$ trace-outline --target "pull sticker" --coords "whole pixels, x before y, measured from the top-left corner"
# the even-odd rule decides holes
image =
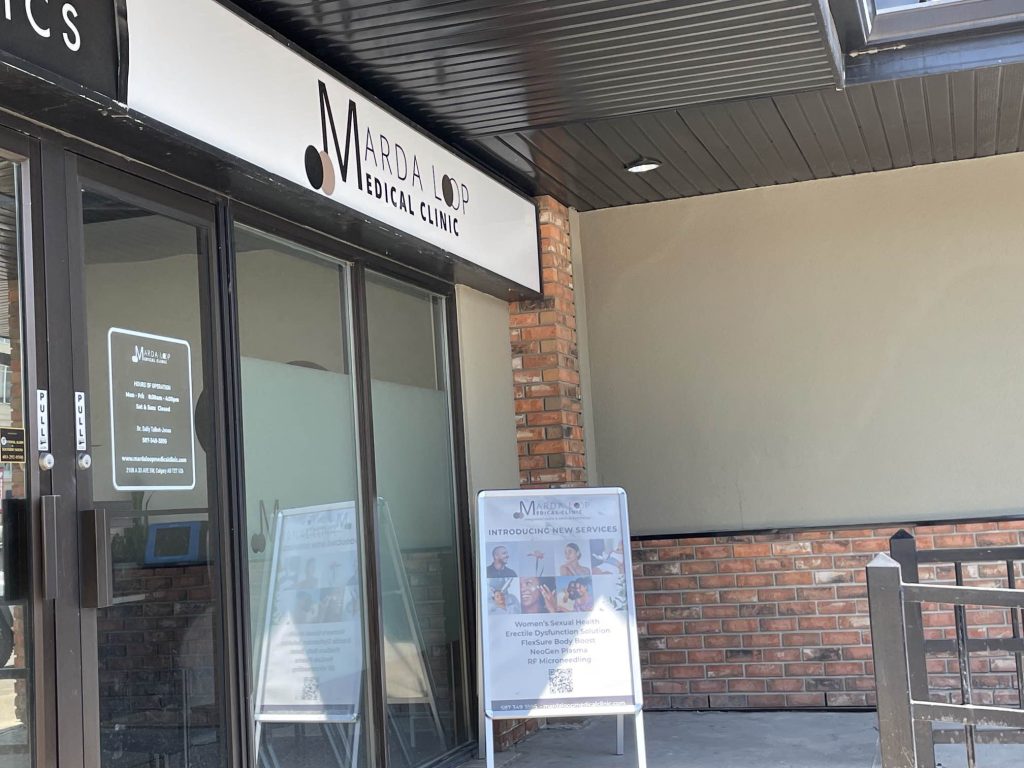
[[[48,390],[39,389],[37,392],[37,406],[36,410],[37,428],[37,450],[43,452],[50,451],[50,446],[48,408]]]

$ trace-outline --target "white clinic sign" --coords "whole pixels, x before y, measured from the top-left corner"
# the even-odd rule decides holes
[[[129,48],[128,106],[235,156],[532,290],[540,289],[536,210],[534,205],[358,91],[213,0],[128,0]]]
[[[486,491],[479,494],[477,541],[485,715],[493,719],[546,716],[637,714],[642,708],[626,499],[623,489],[579,489],[532,491]]]

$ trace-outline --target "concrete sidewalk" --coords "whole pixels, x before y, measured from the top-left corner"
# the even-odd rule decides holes
[[[658,768],[881,768],[876,718],[875,713],[724,712],[658,712],[645,714],[648,766]],[[497,766],[512,768],[628,768],[637,764],[630,717],[627,718],[626,755],[615,756],[615,718],[595,718],[581,726],[553,726],[529,737],[512,751],[496,755]],[[978,768],[1018,768],[1024,764],[1024,745],[978,745]],[[940,768],[959,768],[967,766],[964,746],[939,744],[935,752]],[[484,761],[478,760],[468,764],[474,768],[483,767]]]

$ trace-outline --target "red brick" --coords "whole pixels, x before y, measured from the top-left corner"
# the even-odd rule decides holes
[[[699,585],[701,589],[724,588],[734,588],[737,584],[737,579],[735,575],[722,575],[708,575],[699,577]]]
[[[733,619],[722,621],[722,630],[725,632],[735,633],[754,632],[758,630],[758,620],[754,619]]]
[[[784,542],[771,545],[771,552],[775,555],[800,555],[812,553],[812,544],[809,542]]]
[[[977,546],[997,547],[1000,546],[1014,546],[1018,544],[1018,534],[1011,532],[998,532],[994,533],[980,533],[975,537]]]
[[[772,553],[772,546],[769,544],[736,544],[733,548],[733,555],[737,558],[762,557],[769,557]]]
[[[767,690],[774,692],[796,692],[802,690],[803,684],[801,680],[792,678],[776,678],[767,681]]]
[[[787,586],[808,585],[813,583],[813,573],[807,572],[790,571],[788,572],[775,573],[775,584],[781,586]]]
[[[731,665],[708,665],[706,668],[708,678],[738,678],[743,676],[743,665],[733,664]]]
[[[783,634],[782,638],[784,646],[798,647],[801,646],[818,646],[821,642],[821,637],[819,633],[799,632],[797,633],[791,633]]]
[[[720,573],[753,573],[756,569],[756,564],[754,560],[746,559],[731,559],[727,560],[718,561],[718,569]]]
[[[790,601],[796,599],[796,592],[793,588],[783,589],[763,589],[757,590],[757,600],[760,602],[771,602]]]
[[[889,547],[888,540],[884,538],[876,539],[856,540],[852,543],[854,552],[879,552],[888,551]]]
[[[757,599],[757,591],[752,589],[737,589],[733,590],[724,590],[720,592],[720,598],[722,602],[747,603],[755,602]]]
[[[739,574],[736,578],[736,585],[740,587],[762,587],[771,586],[774,582],[773,574],[761,573],[751,573],[749,574]],[[720,563],[720,573],[723,570]]]
[[[669,667],[669,676],[674,679],[678,679],[683,678],[688,679],[703,678],[705,673],[705,667],[698,665],[674,665]]]
[[[697,559],[724,559],[732,556],[732,547],[726,546],[696,546],[695,551]]]
[[[744,671],[747,676],[758,677],[778,677],[784,675],[784,665],[776,663],[770,663],[766,664],[749,664],[744,666]]]
[[[936,548],[958,548],[971,547],[975,546],[975,540],[973,535],[967,534],[955,534],[951,535],[935,536],[935,542]]]
[[[666,590],[692,590],[698,588],[698,578],[690,576],[670,576],[663,579],[663,588]]]
[[[785,696],[786,706],[795,708],[808,707],[821,707],[825,705],[825,693],[797,693],[795,694],[788,694]]]
[[[763,679],[734,679],[728,681],[728,690],[731,692],[762,692],[766,690],[766,681]]]
[[[793,663],[785,664],[785,674],[790,677],[802,677],[819,676],[824,674],[824,663],[813,663],[801,662],[799,663]]]
[[[777,647],[781,645],[781,635],[767,632],[758,632],[757,634],[747,635],[743,635],[743,643],[745,647],[759,648],[772,647]]]
[[[702,616],[709,619],[714,618],[737,618],[740,614],[739,606],[735,605],[712,605],[704,605],[700,608]]]
[[[788,632],[798,630],[797,618],[769,618],[767,619],[761,619],[759,623],[759,629],[764,632]]]

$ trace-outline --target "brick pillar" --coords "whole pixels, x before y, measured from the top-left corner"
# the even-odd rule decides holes
[[[521,488],[582,487],[587,482],[576,326],[576,311],[572,273],[571,238],[567,208],[552,197],[537,198],[542,272],[542,298],[510,303],[510,326],[515,407]],[[495,720],[495,741],[499,750],[506,750],[540,727],[537,720]]]
[[[568,209],[552,197],[537,198],[539,218],[543,298],[510,303],[510,326],[521,487],[525,488],[578,487],[587,484],[576,327],[576,312],[573,283]]]

